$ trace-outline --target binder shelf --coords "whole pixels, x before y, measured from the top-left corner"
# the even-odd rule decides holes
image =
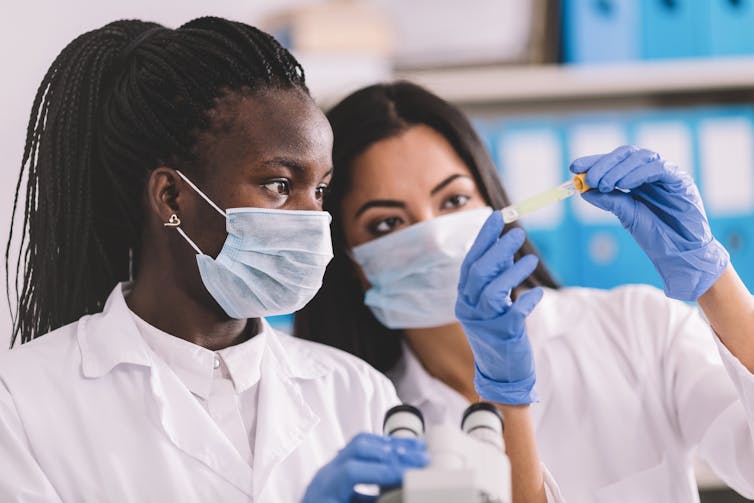
[[[725,58],[648,61],[577,66],[563,65],[469,67],[460,68],[398,72],[395,78],[411,80],[426,87],[451,102],[472,105],[551,101],[555,102],[666,95],[701,94],[735,91],[745,91],[754,92],[754,56]]]

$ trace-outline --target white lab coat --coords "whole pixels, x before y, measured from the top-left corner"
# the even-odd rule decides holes
[[[555,477],[566,500],[582,503],[651,503],[690,502],[699,501],[691,466],[693,451],[708,462],[718,475],[743,495],[754,499],[754,377],[719,341],[695,308],[666,298],[659,290],[645,286],[628,286],[609,291],[580,288],[549,290],[526,322],[535,357],[540,402],[532,408],[541,459]],[[403,401],[419,406],[431,422],[457,421],[467,401],[452,389],[430,376],[405,345],[404,358],[390,374]]]
[[[360,431],[380,432],[385,411],[398,401],[393,387],[385,377],[349,354],[324,346],[275,333],[265,322],[266,344],[262,358],[254,462],[251,468],[196,399],[141,338],[118,285],[101,313],[86,317],[0,356],[0,502],[61,502],[72,503],[135,502],[229,503],[242,502],[297,503],[317,469],[331,460],[339,448]]]

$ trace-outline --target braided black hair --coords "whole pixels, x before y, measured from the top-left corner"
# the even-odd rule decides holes
[[[224,94],[270,88],[298,88],[307,93],[303,69],[290,53],[269,35],[245,24],[206,16],[189,22],[175,30],[139,20],[120,20],[79,36],[63,49],[44,76],[33,103],[15,197],[11,229],[6,249],[6,290],[11,304],[11,288],[8,282],[13,236],[23,180],[27,180],[20,243],[15,261],[15,305],[11,348],[19,337],[21,344],[101,308],[108,294],[118,281],[129,279],[130,253],[137,253],[143,225],[142,191],[151,170],[162,164],[192,165],[197,159],[197,133],[210,128],[209,112]]]

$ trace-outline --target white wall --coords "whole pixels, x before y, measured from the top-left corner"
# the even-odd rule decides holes
[[[49,65],[61,49],[77,35],[116,19],[137,18],[159,22],[170,27],[175,27],[190,19],[204,15],[218,15],[254,24],[263,16],[277,9],[312,2],[304,0],[180,0],[4,0],[0,41],[0,66],[2,73],[0,80],[2,103],[2,119],[0,123],[0,159],[4,160],[0,174],[0,241],[3,251],[8,233],[15,185],[22,155],[24,138],[32,101],[40,81]],[[1,267],[0,318],[0,352],[8,347],[11,325],[9,309],[4,299],[4,267]]]

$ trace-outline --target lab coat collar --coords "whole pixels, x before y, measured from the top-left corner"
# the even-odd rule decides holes
[[[460,414],[469,404],[468,400],[455,390],[430,374],[426,370],[408,345],[403,341],[402,346],[402,357],[396,367],[387,374],[395,385],[399,396],[403,402],[417,407],[427,415],[427,421],[433,424],[438,423],[453,422],[456,416],[460,419]]]
[[[402,341],[402,356],[397,365],[388,372],[388,376],[394,383],[399,396],[402,402],[410,404],[421,409],[423,405],[430,401],[435,384],[435,380],[423,367],[411,349],[406,343]]]
[[[263,330],[270,335],[267,339],[266,348],[277,361],[279,365],[278,370],[281,375],[287,378],[306,380],[320,378],[332,372],[333,368],[324,361],[322,356],[311,351],[313,345],[286,334],[279,333],[272,328],[267,321],[263,319]]]
[[[150,348],[153,355],[164,362],[173,371],[192,393],[203,399],[208,400],[210,396],[215,372],[214,365],[216,357],[215,352],[164,332],[138,317],[135,313],[131,312],[131,316],[140,332],[141,336]],[[255,369],[258,370],[258,362]]]
[[[124,298],[123,289],[127,288],[127,284],[118,284],[111,293],[107,300],[102,312],[82,318],[78,323],[77,336],[82,358],[82,371],[84,376],[88,378],[98,378],[107,374],[118,365],[123,364],[139,365],[148,367],[152,365],[151,351],[141,337]]]
[[[248,340],[236,345],[221,350],[217,352],[222,359],[233,383],[234,388],[236,393],[241,393],[256,385],[261,377],[261,363],[268,336],[270,331],[269,327],[263,326],[263,330]]]
[[[92,378],[103,377],[119,364],[129,364],[150,367],[154,364],[153,353],[140,335],[124,296],[124,292],[130,290],[130,283],[121,283],[114,288],[107,300],[102,312],[82,318],[78,325],[77,336],[82,356],[82,370],[85,377]],[[314,379],[327,374],[332,369],[300,344],[294,344],[292,348],[283,349],[277,333],[266,320],[262,319],[262,330],[257,336],[264,335],[266,344],[279,361],[281,375],[289,378]],[[291,337],[281,334],[280,337]]]

